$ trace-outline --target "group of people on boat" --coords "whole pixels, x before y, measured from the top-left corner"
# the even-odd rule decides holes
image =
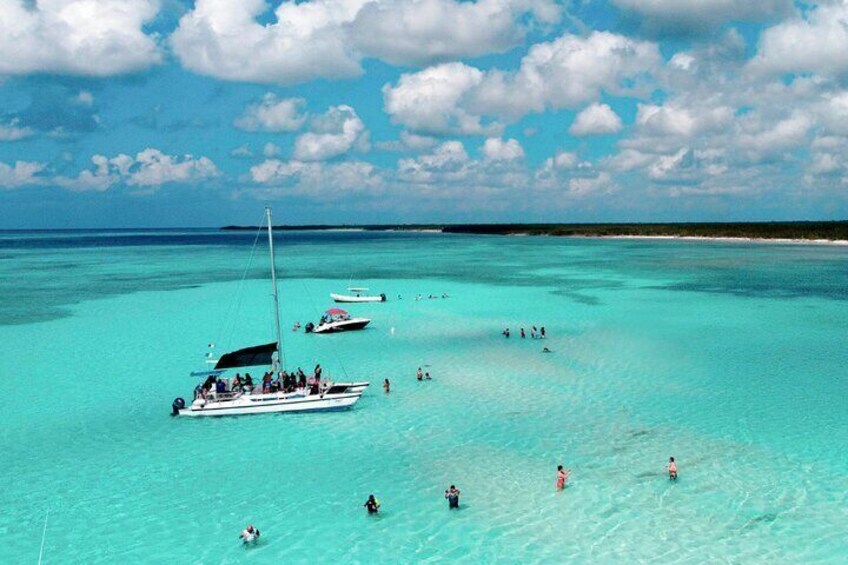
[[[254,383],[252,376],[248,372],[243,376],[238,372],[231,382],[216,375],[209,375],[205,381],[195,389],[195,399],[200,398],[207,399],[217,395],[232,393],[260,393],[264,394],[284,392],[289,393],[308,390],[312,394],[318,394],[327,383],[321,379],[323,369],[319,363],[315,368],[312,376],[308,377],[301,368],[291,372],[283,371],[278,372],[275,379],[273,372],[266,372],[258,385]]]
[[[534,324],[530,329],[530,337],[533,339],[546,339],[546,331],[544,326],[537,328]],[[511,330],[507,327],[502,331],[502,335],[506,338],[509,338],[511,335]],[[523,339],[527,337],[527,334],[524,327],[520,327],[520,337]]]

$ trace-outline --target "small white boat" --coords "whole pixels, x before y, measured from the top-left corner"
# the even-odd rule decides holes
[[[317,325],[309,323],[305,326],[306,333],[331,333],[347,331],[360,330],[364,328],[370,323],[370,319],[362,317],[351,317],[347,311],[337,308],[333,308],[326,311]]]
[[[270,208],[266,208],[266,215],[271,266],[272,291],[276,337],[276,342],[241,349],[225,354],[218,359],[213,370],[191,374],[195,376],[206,377],[206,384],[197,387],[194,400],[188,406],[183,398],[176,398],[172,403],[172,415],[189,417],[242,415],[283,412],[306,412],[343,410],[353,407],[368,386],[369,382],[332,382],[320,380],[317,374],[312,380],[297,387],[290,383],[284,388],[281,337],[272,226]],[[269,374],[281,376],[275,385],[264,388],[263,382],[256,386],[247,386],[243,384],[230,388],[230,384],[222,377],[229,369],[254,367],[270,367]],[[362,327],[370,321],[366,320]]]
[[[363,303],[386,302],[386,295],[382,293],[378,295],[367,295],[368,288],[360,287],[351,287],[346,290],[352,293],[348,295],[342,294],[331,293],[330,296],[336,303]]]

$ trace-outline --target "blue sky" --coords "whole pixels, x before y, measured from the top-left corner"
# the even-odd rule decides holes
[[[212,226],[254,222],[267,202],[285,223],[560,221],[640,221],[844,219],[848,212],[848,1],[796,2],[789,0],[626,0],[555,2],[551,0],[313,0],[299,3],[246,0],[6,0],[0,4],[0,228]]]

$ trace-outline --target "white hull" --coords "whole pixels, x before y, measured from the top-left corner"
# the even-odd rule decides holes
[[[351,318],[349,319],[320,324],[311,331],[316,334],[325,333],[330,333],[357,330],[362,329],[370,323],[370,319],[364,318]]]
[[[354,296],[331,293],[330,296],[336,303],[367,303],[384,302],[385,298],[382,296]]]
[[[369,383],[351,383],[345,392],[337,394],[307,394],[300,392],[292,393],[244,394],[230,400],[215,401],[200,399],[195,400],[191,405],[178,411],[179,416],[197,417],[225,416],[293,412],[339,411],[351,408],[359,399]]]

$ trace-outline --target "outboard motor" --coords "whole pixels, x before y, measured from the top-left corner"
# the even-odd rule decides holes
[[[313,323],[310,322],[306,324],[305,329],[305,333],[311,333],[315,327]]]
[[[383,293],[380,294],[381,302],[385,302],[386,300],[386,295]]]
[[[185,408],[186,404],[184,398],[178,397],[173,401],[172,406],[172,416],[177,416],[180,410]]]

